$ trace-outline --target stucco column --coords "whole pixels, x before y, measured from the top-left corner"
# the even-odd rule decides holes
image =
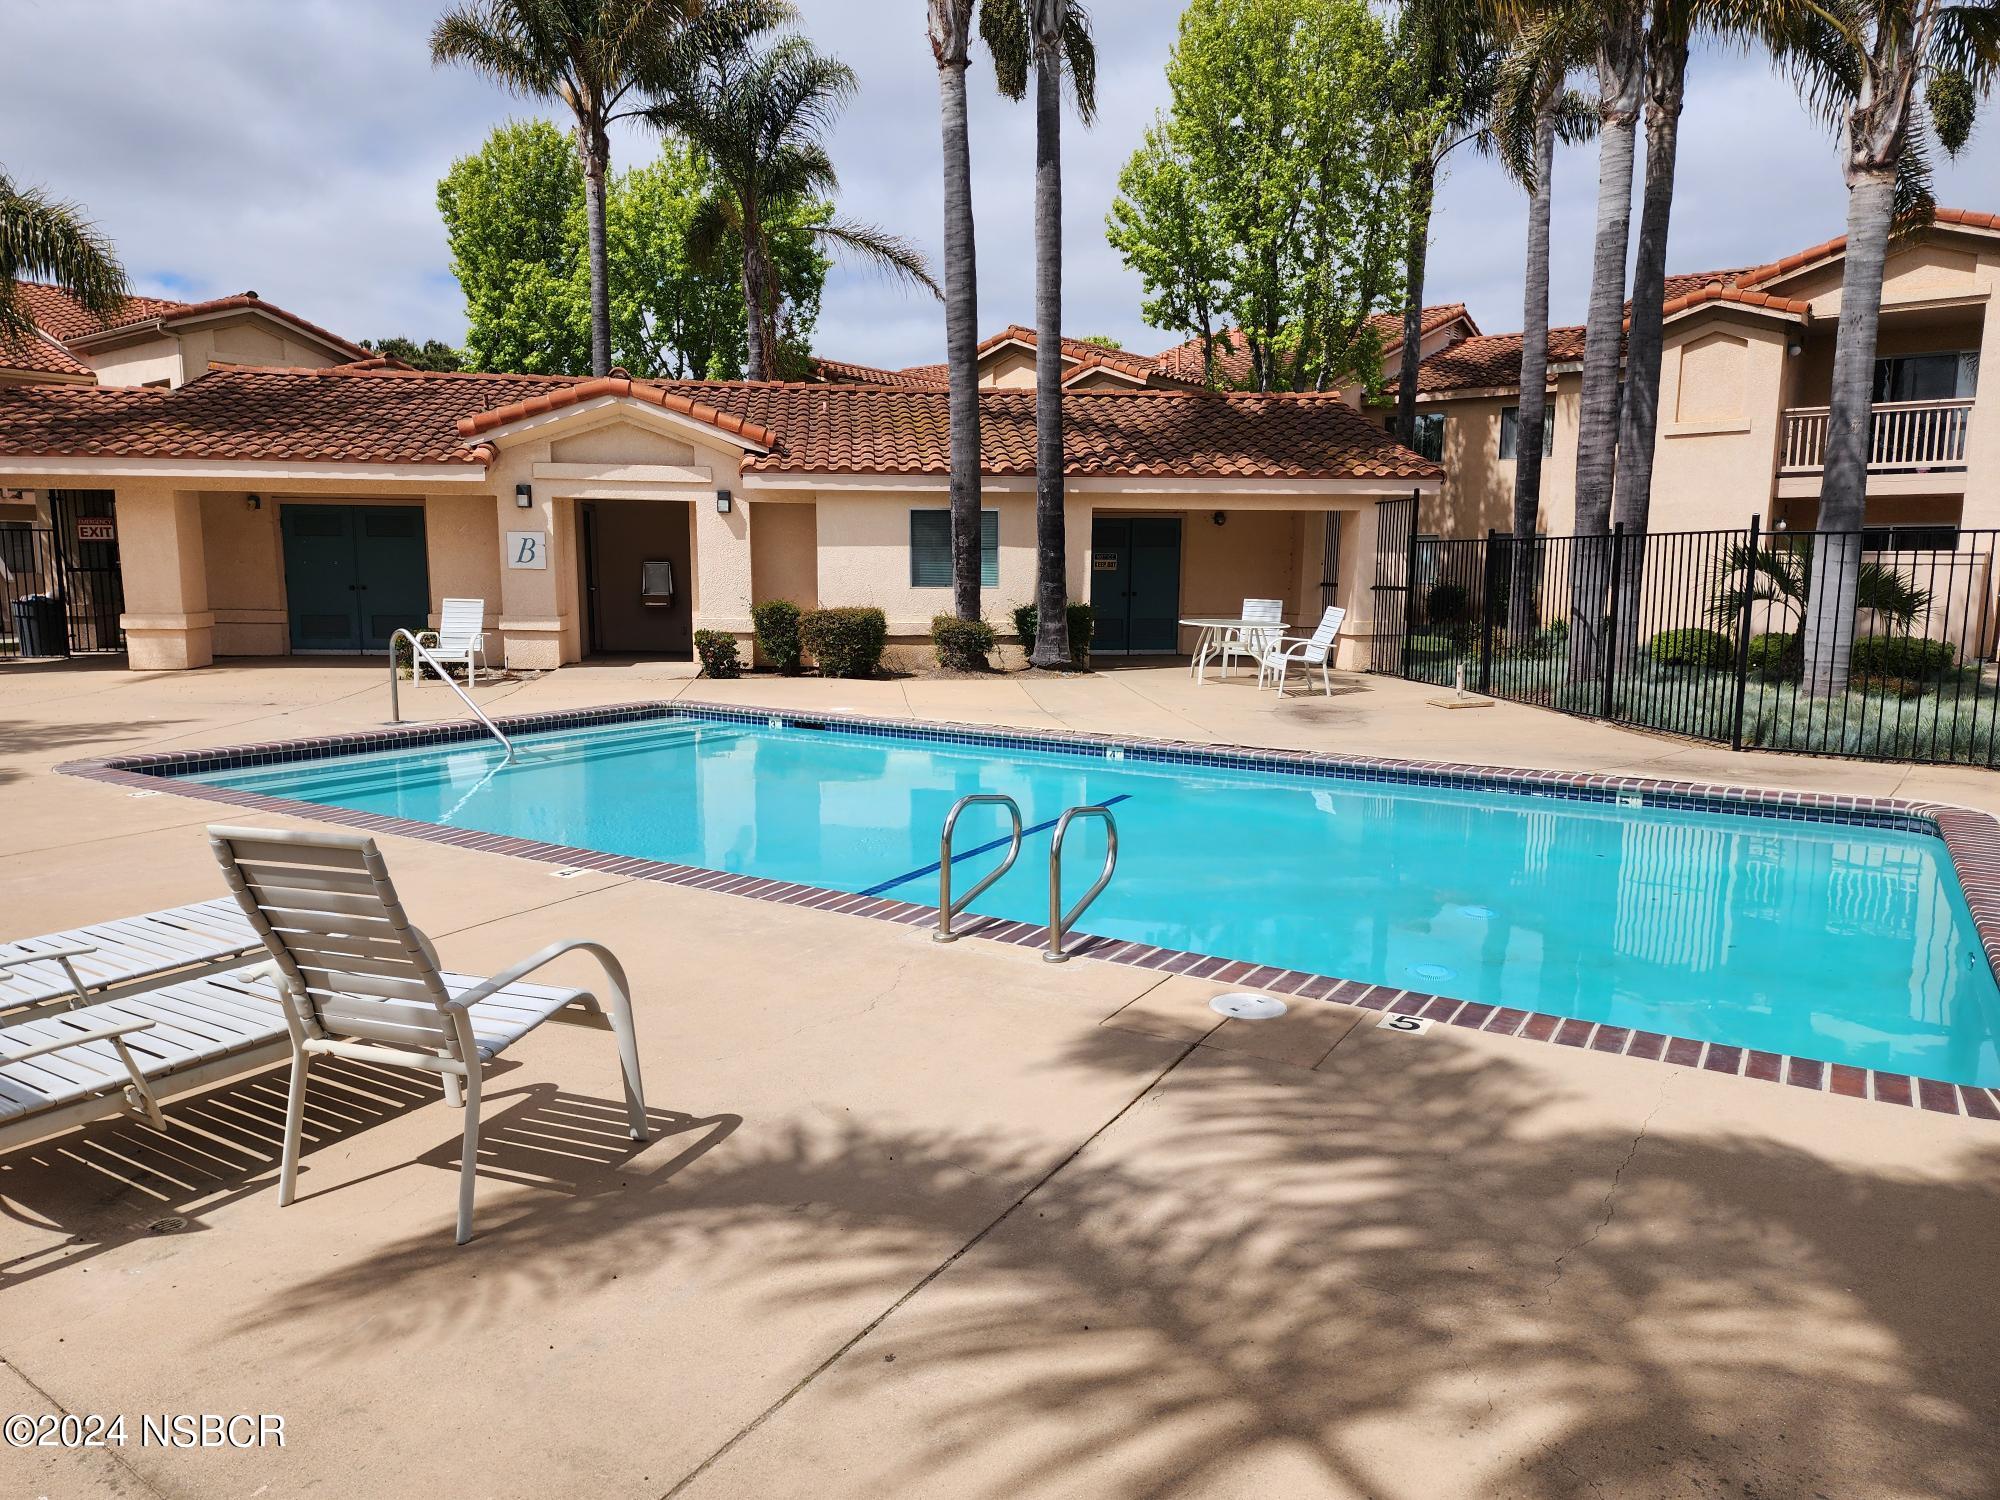
[[[753,596],[751,510],[740,493],[733,493],[726,513],[720,510],[714,493],[693,499],[693,566],[695,577],[693,628],[736,634],[740,651],[747,658],[752,639],[751,609]],[[822,601],[829,605],[853,604],[862,601],[835,598]]]
[[[561,666],[563,658],[562,569],[575,569],[575,559],[560,546],[553,499],[538,494],[530,508],[519,507],[511,490],[496,496],[497,545],[501,560],[501,598],[497,627],[502,637],[504,662],[509,669],[550,670]]]
[[[1342,671],[1366,671],[1370,666],[1376,628],[1372,587],[1375,579],[1378,523],[1376,506],[1339,513],[1339,572],[1336,601],[1347,610],[1335,650],[1335,666]]]
[[[177,670],[207,666],[213,659],[214,615],[209,606],[200,492],[188,490],[121,487],[116,493],[115,509],[125,609],[120,622],[126,637],[129,666],[134,670]]]
[[[2000,274],[1992,277],[1992,291],[1986,304],[1980,348],[1982,367],[1966,434],[1967,479],[1961,524],[1974,528],[2000,527]]]
[[[1091,555],[1094,506],[1090,495],[1066,491],[1064,513],[1065,535],[1065,579],[1068,598],[1071,602],[1089,602],[1091,595]]]

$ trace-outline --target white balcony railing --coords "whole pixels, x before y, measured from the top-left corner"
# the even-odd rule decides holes
[[[1973,401],[1966,399],[1880,403],[1873,405],[1869,470],[1873,472],[1951,469],[1965,467],[1966,433]],[[1812,474],[1823,469],[1829,413],[1828,407],[1787,408],[1780,471],[1784,474]]]

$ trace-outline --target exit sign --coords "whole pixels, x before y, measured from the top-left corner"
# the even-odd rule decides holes
[[[78,518],[75,524],[75,537],[78,543],[108,543],[116,541],[115,519],[108,517]]]

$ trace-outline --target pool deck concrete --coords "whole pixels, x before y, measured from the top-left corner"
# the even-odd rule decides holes
[[[559,935],[604,939],[631,969],[655,1140],[634,1150],[620,1136],[611,1038],[587,1026],[545,1026],[492,1072],[475,1242],[450,1244],[458,1119],[430,1088],[356,1064],[315,1080],[299,1203],[274,1201],[282,1069],[171,1104],[167,1132],[116,1120],[0,1156],[0,1412],[125,1414],[128,1445],[79,1453],[0,1449],[0,1494],[1145,1497],[1993,1496],[2000,1464],[2000,1322],[1990,1293],[2000,1238],[2000,1125],[1442,1027],[1403,1037],[1336,1005],[1298,1005],[1279,1022],[1217,1022],[1205,983],[1083,960],[1055,969],[1029,951],[800,909],[393,838],[383,844],[409,904],[454,967],[493,969]],[[667,697],[1868,793],[2000,807],[1992,774],[1728,754],[1517,708],[1433,709],[1434,689],[1350,676],[1333,698],[1278,701],[1241,683],[1195,688],[1170,665],[1072,679],[692,682],[680,667],[606,665],[480,689],[496,714]],[[199,804],[51,774],[67,759],[358,730],[386,717],[381,665],[299,660],[150,676],[93,666],[0,668],[0,938],[217,895]],[[140,1445],[142,1413],[281,1414],[284,1448],[194,1451]],[[404,706],[445,717],[448,695],[431,686]]]

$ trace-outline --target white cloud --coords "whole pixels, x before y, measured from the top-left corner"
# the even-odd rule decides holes
[[[425,39],[438,5],[419,0],[7,0],[9,87],[0,93],[0,158],[14,175],[80,201],[116,239],[140,288],[190,298],[255,288],[265,297],[350,336],[460,337],[464,323],[433,201],[437,178],[501,119],[540,111],[461,69],[433,70]],[[1696,57],[1683,133],[1670,265],[1679,270],[1761,262],[1841,232],[1844,197],[1834,142],[1755,55],[1709,48]],[[936,79],[919,0],[804,0],[805,29],[859,72],[862,89],[832,138],[848,214],[878,223],[937,254],[941,237]],[[1163,74],[1177,10],[1148,0],[1101,0],[1093,9],[1102,63],[1099,120],[1091,130],[1065,118],[1067,324],[1149,350],[1169,341],[1138,320],[1139,287],[1102,238],[1117,172],[1166,96]],[[982,327],[1032,320],[1032,110],[998,99],[983,62],[971,79]],[[1524,202],[1496,165],[1469,156],[1451,169],[1436,222],[1428,300],[1467,300],[1482,325],[1497,332],[1518,326]],[[870,272],[840,267],[829,284],[819,346],[845,358],[897,365],[938,358],[943,320],[936,304]],[[1554,314],[1580,320],[1586,296],[1596,173],[1594,147],[1564,152],[1557,174]],[[1939,201],[1992,210],[2000,153],[1990,132],[1939,172]],[[650,151],[643,134],[628,130],[613,145],[627,163]]]

